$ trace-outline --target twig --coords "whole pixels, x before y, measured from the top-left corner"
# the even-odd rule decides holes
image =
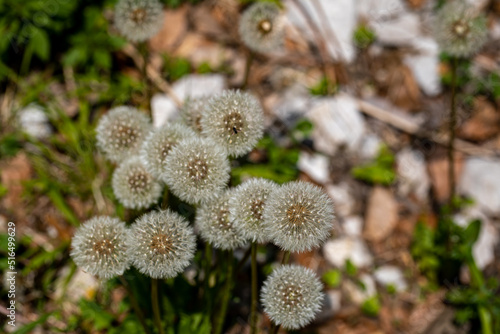
[[[421,138],[429,139],[439,144],[446,146],[448,145],[448,135],[439,135],[425,133],[418,125],[403,117],[392,113],[365,101],[359,100],[358,101],[359,110],[368,115],[394,127],[402,131]],[[459,139],[455,139],[454,142],[455,149],[467,154],[477,156],[486,156],[491,157],[500,156],[500,152],[493,150],[481,147]]]
[[[177,107],[182,107],[183,103],[179,97],[175,93],[171,87],[169,83],[162,78],[160,73],[153,68],[149,63],[146,67],[147,76],[159,89],[168,95],[173,101]],[[122,49],[124,53],[132,59],[138,68],[143,68],[143,59],[139,53],[133,45],[129,44]]]

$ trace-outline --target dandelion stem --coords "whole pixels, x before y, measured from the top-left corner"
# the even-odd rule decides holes
[[[289,261],[291,252],[289,251],[285,251],[284,255],[283,256],[282,263],[280,264],[285,265],[289,263]]]
[[[277,334],[280,328],[280,325],[276,325],[274,323],[269,333],[270,334]]]
[[[128,283],[123,277],[124,276],[119,276],[119,278],[122,284],[126,289],[127,290],[129,299],[138,319],[142,326],[146,334],[150,334],[150,331],[145,321],[145,318],[143,313],[140,307],[132,289]]]
[[[245,264],[250,257],[251,253],[251,248],[252,247],[248,248],[241,260],[238,263],[236,267],[236,272],[239,272]]]
[[[203,296],[204,296],[207,307],[207,313],[210,317],[211,316],[212,308],[212,298],[210,298],[209,294],[210,284],[209,279],[210,281],[210,275],[212,260],[212,246],[207,241],[205,248],[205,252],[204,275],[204,285]]]
[[[251,295],[251,315],[250,320],[251,330],[251,334],[257,334],[257,317],[258,319],[257,310],[258,283],[257,280],[257,243],[252,241],[251,248],[251,290],[252,288]]]
[[[152,296],[152,305],[154,316],[155,322],[158,329],[158,333],[160,334],[164,334],[162,323],[160,315],[160,311],[158,297],[158,279],[152,279],[151,298]]]
[[[456,110],[457,71],[458,63],[458,59],[454,56],[452,60],[451,77],[451,104],[450,108],[449,131],[448,156],[449,165],[448,174],[450,191],[449,198],[449,208],[451,214],[454,210],[455,192],[455,179],[454,156],[454,150],[455,130],[457,121]]]
[[[222,332],[226,316],[228,304],[230,299],[233,282],[233,250],[228,250],[227,253],[227,274],[220,308],[220,312],[216,320],[214,334],[221,334]]]
[[[245,69],[245,73],[244,80],[242,85],[242,89],[246,89],[248,85],[249,75],[250,70],[254,59],[254,53],[253,51],[249,51],[249,52],[246,63]]]

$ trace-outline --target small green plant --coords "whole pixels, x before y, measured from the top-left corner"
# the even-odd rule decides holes
[[[332,269],[323,274],[322,279],[329,288],[335,288],[339,287],[342,280],[342,275],[341,271],[336,269]]]
[[[354,33],[354,40],[356,45],[360,48],[365,48],[372,44],[375,41],[376,37],[375,32],[369,27],[363,24],[358,26]]]
[[[310,92],[312,95],[321,96],[326,96],[335,94],[338,90],[338,86],[326,77],[322,77],[322,79],[314,86],[310,88]]]
[[[363,302],[361,309],[364,314],[371,317],[376,317],[379,313],[381,306],[379,298],[376,294]]]
[[[351,173],[354,178],[373,184],[391,185],[395,181],[396,175],[394,168],[395,157],[394,156],[387,146],[383,145],[379,150],[378,154],[374,162],[358,167],[352,168]]]

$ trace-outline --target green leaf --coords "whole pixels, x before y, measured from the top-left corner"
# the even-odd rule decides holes
[[[477,239],[479,235],[481,227],[481,221],[479,220],[473,220],[464,231],[465,242],[468,246],[472,247],[472,246]]]
[[[377,295],[375,295],[364,301],[361,307],[362,312],[366,315],[369,316],[373,317],[377,316],[380,310],[381,305],[379,299]]]
[[[46,313],[38,318],[38,319],[22,327],[14,332],[12,333],[15,334],[27,334],[32,333],[37,326],[42,324],[46,322],[48,318],[53,314],[51,313]]]
[[[31,47],[33,48],[34,54],[36,54],[41,60],[46,61],[48,60],[50,53],[50,41],[47,33],[43,30],[37,28],[35,32],[30,41]]]
[[[334,270],[330,270],[323,274],[322,278],[326,285],[331,288],[336,288],[340,285],[342,278],[342,274],[339,270],[333,269]]]
[[[180,318],[179,327],[177,332],[185,334],[209,334],[211,331],[211,325],[209,317],[201,313],[196,313],[194,314],[181,314]]]
[[[99,305],[92,301],[84,300],[86,299],[81,299],[79,305],[80,303],[80,308],[83,318],[93,324],[96,330],[100,330],[109,328],[114,319],[113,315],[112,315],[104,310]]]

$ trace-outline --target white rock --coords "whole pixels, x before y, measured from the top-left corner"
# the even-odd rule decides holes
[[[420,37],[413,40],[413,46],[417,53],[418,54],[407,54],[404,58],[404,62],[411,70],[417,82],[424,93],[429,96],[435,96],[441,93],[441,80],[439,72],[439,48],[436,41],[434,39],[427,37]]]
[[[379,22],[369,24],[375,33],[377,42],[389,46],[409,46],[413,45],[414,41],[421,36],[421,30],[420,19],[418,15],[414,13],[405,13],[393,19],[378,21]]]
[[[352,213],[354,208],[354,200],[352,195],[350,189],[349,185],[344,182],[337,185],[330,184],[326,186],[326,190],[328,194],[334,202],[337,215],[345,217]]]
[[[500,161],[473,157],[466,160],[463,169],[459,184],[459,188],[460,192],[469,196],[488,214],[500,215]]]
[[[282,96],[269,108],[287,127],[293,127],[299,119],[303,118],[303,117],[307,111],[311,110],[315,102],[309,93],[308,89],[304,86],[299,84],[294,84],[283,92]]]
[[[334,155],[340,145],[344,145],[351,150],[355,150],[357,148],[365,130],[365,122],[359,110],[355,99],[345,94],[341,94],[333,98],[328,98],[320,99],[316,105],[307,115],[307,116],[315,126],[312,135],[316,149],[326,154]]]
[[[363,285],[363,287],[349,280],[346,280],[343,285],[344,288],[349,298],[354,304],[359,305],[363,304],[366,300],[375,296],[377,292],[375,282],[372,276],[367,274],[363,274],[358,278]]]
[[[399,175],[398,191],[401,195],[406,196],[411,193],[415,194],[419,200],[424,201],[428,198],[428,193],[430,185],[430,180],[427,172],[427,168],[424,156],[421,152],[410,150],[412,149],[405,148],[397,154],[396,158],[398,177]]]
[[[488,217],[476,206],[464,210],[461,214],[455,216],[454,222],[463,227],[467,227],[469,223],[476,219],[481,220],[481,229],[478,238],[473,247],[473,257],[479,269],[483,269],[495,260],[495,248],[499,241],[499,233]]]
[[[183,77],[172,86],[172,90],[179,99],[183,101],[189,97],[193,98],[217,94],[221,92],[225,89],[226,85],[224,76],[219,74],[201,75],[194,74]],[[155,94],[151,100],[151,104],[153,123],[155,127],[160,127],[168,121],[171,121],[178,117],[178,110],[172,99],[167,94]]]
[[[373,258],[366,245],[362,239],[350,237],[343,237],[327,241],[323,247],[323,250],[326,260],[336,267],[343,268],[347,260],[350,260],[356,267],[361,268],[371,266],[373,262]]]
[[[402,0],[357,0],[357,9],[359,18],[362,19],[367,20],[373,24],[377,24],[399,15],[405,12],[405,6]]]
[[[69,273],[69,268],[65,268],[56,283],[56,287],[54,296],[56,299],[61,298],[63,293],[66,293],[65,300],[77,303],[81,298],[88,298],[93,295],[98,288],[99,284],[98,279],[94,276],[89,274],[78,268],[73,276],[66,289],[63,288],[65,283],[64,282],[67,277]]]
[[[373,134],[369,134],[365,136],[364,136],[361,141],[359,145],[359,150],[357,151],[359,156],[360,157],[367,160],[372,160],[377,156],[381,146],[383,143],[382,141],[377,135]]]
[[[384,286],[393,285],[397,291],[403,291],[407,289],[407,283],[402,272],[398,267],[394,266],[386,265],[387,266],[382,266],[376,269],[374,273],[374,277],[376,281],[380,284]]]
[[[353,237],[360,237],[362,233],[363,225],[363,221],[362,217],[358,216],[351,216],[346,218],[345,218],[343,223],[342,225],[344,233],[348,236]]]
[[[320,154],[311,154],[307,152],[302,151],[299,157],[298,166],[299,170],[305,173],[315,181],[319,183],[323,184],[327,183],[330,179],[329,170],[329,166],[330,162],[328,157]]]
[[[47,116],[42,107],[36,104],[32,103],[19,111],[18,116],[19,122],[21,127],[24,132],[38,139],[48,138],[52,133],[52,130],[49,124],[49,120]]]
[[[356,2],[351,0],[317,0],[318,7],[315,6],[315,2],[308,0],[299,0],[306,9],[320,31],[329,53],[332,58],[341,61],[351,62],[355,57],[355,48],[353,44],[353,34],[357,23]],[[293,1],[286,0],[283,5],[287,10],[286,17],[291,24],[298,29],[311,41],[316,43],[315,34],[306,20],[302,12]],[[320,16],[318,10],[322,12]]]

